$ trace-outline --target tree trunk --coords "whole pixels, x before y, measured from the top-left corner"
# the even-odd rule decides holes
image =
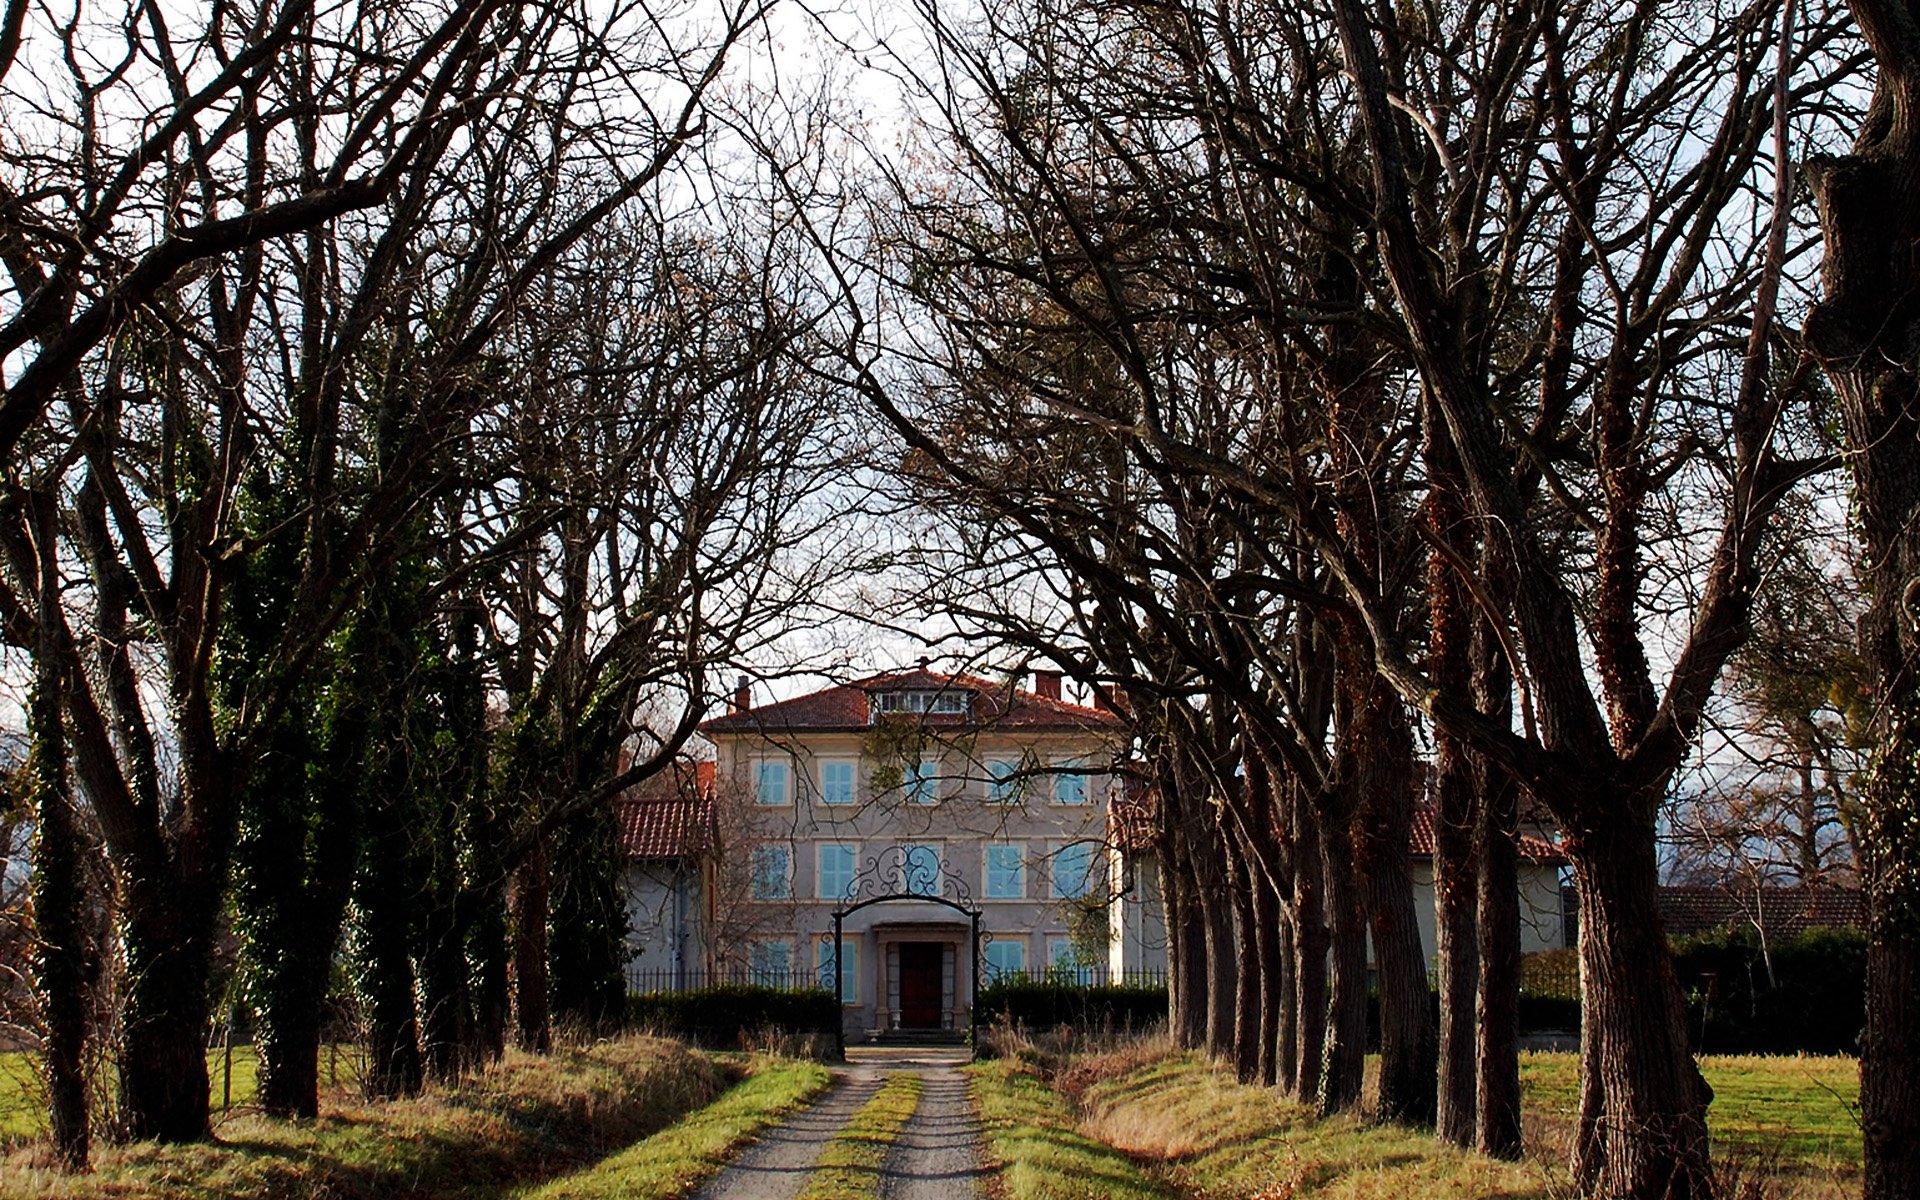
[[[1323,1116],[1358,1108],[1362,1095],[1367,1027],[1368,974],[1367,969],[1367,933],[1359,886],[1353,875],[1349,836],[1343,824],[1339,829],[1323,828],[1323,873],[1331,963],[1325,1057],[1317,1106]]]
[[[1297,1097],[1300,1093],[1300,1020],[1297,946],[1292,921],[1283,915],[1277,926],[1275,944],[1278,960],[1274,974],[1277,1008],[1275,1024],[1275,1084],[1287,1095]]]
[[[543,1055],[551,1050],[552,1038],[548,990],[547,947],[550,876],[544,841],[535,845],[515,872],[511,901],[513,917],[513,957],[516,1042],[522,1050]]]
[[[333,961],[355,867],[358,826],[358,785],[334,764],[333,777],[315,788],[307,779],[315,748],[291,718],[273,737],[273,745],[256,766],[243,800],[244,832],[236,853],[239,922],[255,978],[259,1102],[268,1115],[307,1119],[318,1116],[319,1043]]]
[[[358,928],[357,935],[358,982],[366,1019],[369,1061],[363,1087],[370,1096],[383,1099],[415,1095],[422,1089],[423,1075],[416,1005],[416,980],[410,953],[411,928],[414,915],[410,897],[416,892],[406,830],[394,808],[403,801],[393,793],[402,785],[396,784],[377,798],[369,815],[369,842],[357,889]]]
[[[1233,1053],[1236,986],[1236,952],[1231,905],[1222,886],[1224,871],[1213,872],[1212,885],[1201,888],[1199,907],[1202,915],[1206,1013],[1205,1052],[1217,1061],[1229,1061]]]
[[[1517,787],[1501,769],[1483,760],[1479,765],[1481,799],[1474,834],[1478,849],[1478,1001],[1476,1014],[1474,1144],[1484,1155],[1517,1160],[1522,1152],[1521,1100],[1518,1055],[1518,1000],[1521,961],[1517,867]]]
[[[1292,1095],[1302,1104],[1317,1104],[1325,1071],[1325,1047],[1328,1011],[1328,935],[1322,859],[1318,848],[1318,825],[1304,805],[1300,807],[1294,859],[1293,931],[1296,951],[1294,961],[1296,1031],[1294,1055],[1297,1073]]]
[[[1440,1021],[1438,1040],[1436,1133],[1442,1142],[1463,1147],[1474,1144],[1476,1117],[1476,998],[1480,969],[1477,942],[1473,858],[1476,778],[1463,748],[1448,735],[1436,734],[1433,871]]]
[[[1409,852],[1413,791],[1411,730],[1406,708],[1377,676],[1370,681],[1373,711],[1367,720],[1373,734],[1361,776],[1363,785],[1356,818],[1355,866],[1362,884],[1372,942],[1380,1015],[1380,1074],[1379,1119],[1424,1126],[1434,1122],[1436,1065],[1434,1032],[1426,963],[1412,892]]]
[[[1286,1000],[1282,944],[1282,924],[1278,896],[1264,879],[1256,876],[1253,886],[1253,934],[1258,962],[1257,971],[1259,982],[1257,1001],[1259,1014],[1256,1035],[1257,1043],[1254,1068],[1255,1077],[1262,1086],[1275,1087],[1279,1077],[1277,1058],[1281,1033],[1281,1012]]]
[[[1478,782],[1468,748],[1446,728],[1436,728],[1431,796],[1434,849],[1432,860],[1439,1004],[1436,1064],[1436,1135],[1444,1143],[1464,1147],[1474,1144],[1476,1098],[1476,990],[1479,972],[1475,924],[1474,830],[1477,813]],[[1429,673],[1437,687],[1457,696],[1471,687],[1472,622],[1456,569],[1446,555],[1435,552],[1428,563]],[[1435,536],[1458,549],[1467,532],[1462,520],[1458,465],[1429,395],[1424,406],[1426,431],[1424,449],[1431,481],[1426,513]]]
[[[43,1059],[51,1135],[57,1160],[67,1169],[84,1168],[91,1143],[84,1063],[88,1030],[87,977],[89,973],[84,916],[85,890],[80,869],[81,846],[71,801],[58,679],[50,654],[42,653],[36,663],[40,671],[29,704],[31,755],[26,773],[36,829],[32,855],[33,975],[43,1028]]]
[[[429,1079],[442,1083],[456,1081],[467,1067],[473,1048],[468,966],[456,908],[458,883],[455,879],[450,890],[441,890],[441,900],[426,914],[420,960],[424,1068]],[[439,848],[450,857],[453,846]]]
[[[203,1140],[209,1133],[209,1080],[205,1055],[211,1005],[209,993],[215,903],[212,890],[203,885],[176,880],[141,882],[123,913],[127,975],[120,1060],[120,1120],[128,1139],[185,1142]]]
[[[1229,844],[1227,851],[1229,874],[1229,891],[1236,930],[1233,1041],[1233,1060],[1237,1079],[1244,1084],[1253,1084],[1260,1080],[1260,1044],[1262,1033],[1262,1012],[1261,995],[1263,980],[1254,895],[1254,875],[1244,849]]]
[[[1915,678],[1920,649],[1920,375],[1912,349],[1920,340],[1920,309],[1914,302],[1920,271],[1912,249],[1920,240],[1920,63],[1911,7],[1852,0],[1849,6],[1878,68],[1872,100],[1849,155],[1810,160],[1805,169],[1819,207],[1824,242],[1823,296],[1805,322],[1805,338],[1834,383],[1845,428],[1868,607],[1860,623],[1860,648],[1873,683],[1875,758],[1862,798],[1857,837],[1868,906],[1866,1025],[1862,1041],[1861,1080],[1865,1200],[1903,1200],[1920,1194],[1920,1032],[1913,1015],[1920,977],[1920,788],[1920,683]]]
[[[497,1062],[505,1053],[510,1012],[510,984],[507,906],[504,887],[496,884],[476,892],[473,916],[468,937],[473,966],[474,1018],[472,1025],[472,1060],[477,1066]]]
[[[1583,1095],[1574,1151],[1574,1175],[1584,1194],[1626,1200],[1712,1200],[1713,1184],[1705,1116],[1711,1093],[1689,1053],[1684,1006],[1659,912],[1657,864],[1652,829],[1617,820],[1598,828],[1570,831],[1581,916]],[[1636,805],[1650,822],[1653,805]]]
[[[1167,940],[1169,1027],[1176,1045],[1185,1051],[1199,1046],[1200,1036],[1194,1032],[1193,1014],[1197,1011],[1196,980],[1190,968],[1188,949],[1190,904],[1185,885],[1185,876],[1178,866],[1176,852],[1169,837],[1161,837],[1156,849],[1156,860]]]
[[[1518,1000],[1521,964],[1517,857],[1520,787],[1504,770],[1479,754],[1472,758],[1478,800],[1473,832],[1478,871],[1476,903],[1478,924],[1478,997],[1475,1057],[1476,1082],[1475,1145],[1482,1153],[1505,1159],[1519,1159],[1522,1149],[1521,1098],[1519,1083]],[[1473,681],[1476,706],[1495,719],[1511,723],[1513,676],[1488,622],[1476,621]]]

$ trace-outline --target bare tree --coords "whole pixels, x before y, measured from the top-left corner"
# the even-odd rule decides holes
[[[63,683],[76,784],[99,819],[120,881],[128,967],[120,1115],[129,1135],[192,1140],[208,1129],[204,1045],[212,946],[235,836],[237,804],[270,730],[354,594],[431,486],[437,451],[478,397],[469,374],[525,301],[531,282],[601,219],[655,182],[693,136],[701,97],[756,8],[735,9],[678,48],[653,13],[625,9],[610,20],[566,4],[315,8],[300,2],[211,11],[179,30],[156,5],[130,4],[110,26],[8,9],[5,67],[8,111],[26,113],[5,155],[8,389],[0,400],[0,449],[30,487],[63,497],[60,539],[38,538],[16,502],[6,535],[7,611],[33,624]],[[279,597],[278,634],[240,659],[221,653],[231,589],[245,566],[291,541],[302,549]],[[262,482],[300,498],[280,520],[254,525],[248,497]],[[30,601],[45,569],[70,581],[57,610]],[[582,166],[613,180],[582,202]],[[432,295],[431,314],[407,304]]]
[[[1773,3],[1683,15],[1655,3],[1617,20],[1611,7],[1556,5],[1549,11],[1036,4],[996,9],[968,29],[928,12],[935,50],[918,81],[943,133],[937,158],[959,163],[958,179],[894,179],[910,220],[951,216],[931,242],[961,266],[959,298],[929,296],[923,259],[899,272],[921,306],[854,357],[883,411],[941,468],[985,492],[1003,477],[974,471],[962,452],[980,433],[896,384],[958,357],[922,333],[941,324],[966,370],[1006,388],[1003,411],[1032,422],[1030,441],[1112,439],[1141,463],[1141,474],[1205,475],[1305,550],[1330,583],[1269,554],[1260,581],[1283,585],[1364,633],[1365,659],[1434,725],[1550,807],[1567,833],[1582,903],[1586,989],[1578,1185],[1617,1196],[1706,1196],[1713,1189],[1704,1108],[1709,1096],[1686,1049],[1683,1002],[1658,930],[1655,823],[1722,671],[1746,635],[1765,529],[1789,491],[1833,459],[1803,434],[1807,366],[1775,316],[1795,218],[1787,168],[1789,120],[1846,65],[1827,55],[1833,26],[1792,21]],[[1340,493],[1359,478],[1328,466],[1373,444],[1351,439],[1353,412],[1378,412],[1361,427],[1404,453],[1418,444],[1408,415],[1425,408],[1458,466],[1458,495],[1478,553],[1456,553],[1447,562],[1485,626],[1484,689],[1440,688],[1419,666],[1392,544],[1352,535],[1361,498]],[[1242,406],[1223,443],[1193,436],[1189,415],[1229,371]],[[1391,488],[1363,489],[1371,511],[1407,511]],[[1137,586],[1124,573],[1087,574],[1094,587]],[[1027,535],[1046,539],[1038,520],[1001,511]],[[1369,370],[1340,370],[1340,351],[1353,348]]]

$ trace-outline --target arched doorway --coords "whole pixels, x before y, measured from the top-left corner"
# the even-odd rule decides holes
[[[977,1007],[981,961],[980,910],[961,898],[919,890],[893,890],[871,895],[855,889],[853,902],[833,911],[832,990],[838,1003],[847,993],[843,971],[845,920],[854,914],[877,905],[901,903],[931,904],[945,907],[967,918],[970,934],[969,946],[967,1046],[977,1049],[978,1014]],[[943,964],[938,957],[926,957],[927,943],[910,942],[901,946],[899,1013],[904,1014],[909,1024],[918,1024],[928,1013],[938,1014]],[[836,1025],[836,1047],[842,1057],[845,1051],[844,1019]]]

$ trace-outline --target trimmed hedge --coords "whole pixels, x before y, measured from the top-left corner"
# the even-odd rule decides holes
[[[1697,1053],[1858,1053],[1864,1018],[1866,939],[1861,930],[1817,929],[1774,942],[1763,957],[1757,935],[1749,928],[1676,941],[1675,968],[1688,999],[1690,1035]],[[1769,986],[1766,957],[1773,962],[1773,986]]]
[[[840,1027],[841,1010],[830,990],[818,988],[792,990],[753,985],[720,985],[680,992],[631,995],[628,1001],[629,1026],[675,1035],[710,1047],[738,1046],[745,1035],[770,1030],[785,1034],[835,1037]]]
[[[1862,931],[1818,928],[1771,944],[1772,985],[1756,933],[1749,928],[1675,940],[1675,970],[1687,1001],[1690,1042],[1695,1053],[1857,1054],[1864,1020],[1865,938]],[[1572,994],[1544,994],[1523,989],[1520,1000],[1520,1026],[1524,1033],[1551,1029],[1577,1032],[1581,1026],[1577,987]]]
[[[1113,1028],[1143,1030],[1167,1019],[1168,999],[1164,985],[1084,985],[1063,981],[1015,979],[996,982],[983,987],[978,994],[978,1015],[981,1026],[1006,1022],[1034,1029],[1048,1029],[1063,1025],[1083,1029]]]

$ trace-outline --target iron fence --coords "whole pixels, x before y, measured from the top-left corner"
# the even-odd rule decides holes
[[[742,968],[726,968],[712,971],[669,968],[641,968],[627,967],[625,975],[629,993],[639,995],[686,992],[726,986],[754,986],[784,991],[831,990],[831,970],[807,971]]]
[[[817,971],[773,970],[746,968],[725,968],[713,971],[666,968],[627,968],[625,975],[629,993],[639,995],[687,992],[722,986],[759,986],[785,991],[831,990],[831,966]],[[1167,980],[1165,969],[1138,969],[1117,971],[1101,966],[1058,965],[1050,968],[1019,970],[997,970],[989,966],[981,976],[982,987],[1017,982],[1088,987],[1118,986],[1165,989]]]

